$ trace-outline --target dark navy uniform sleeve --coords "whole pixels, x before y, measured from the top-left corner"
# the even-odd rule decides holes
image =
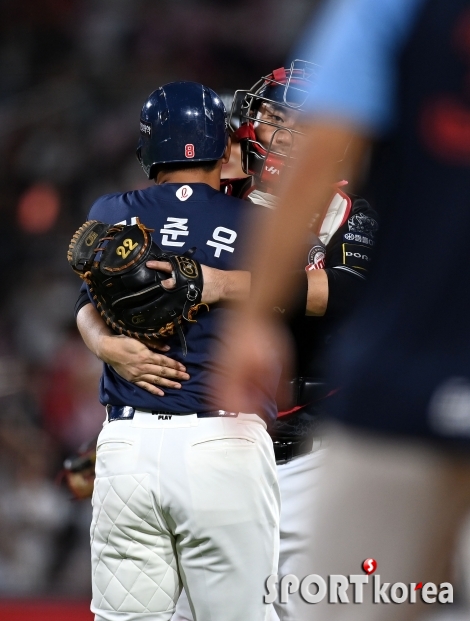
[[[75,304],[74,313],[76,318],[77,318],[79,311],[85,306],[91,302],[87,285],[83,283],[80,289],[78,298]]]
[[[378,215],[364,198],[351,196],[352,204],[350,215],[342,226],[335,233],[326,248],[325,271],[327,275],[329,291],[326,316],[341,316],[348,311],[360,295],[365,281],[372,264],[378,228]]]

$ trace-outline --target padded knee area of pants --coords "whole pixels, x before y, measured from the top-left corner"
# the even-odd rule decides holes
[[[98,478],[95,483],[93,517],[91,532],[93,583],[93,608],[139,613],[158,612],[172,609],[179,595],[180,585],[172,539],[164,530],[156,516],[151,495],[148,489],[148,474],[124,474],[111,477]]]

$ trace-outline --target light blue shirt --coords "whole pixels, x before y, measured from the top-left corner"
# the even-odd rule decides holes
[[[318,75],[312,87],[306,110],[313,114],[353,124],[370,133],[381,136],[392,126],[395,118],[398,59],[424,0],[330,0],[316,17],[305,33],[295,57],[313,62],[319,66]]]

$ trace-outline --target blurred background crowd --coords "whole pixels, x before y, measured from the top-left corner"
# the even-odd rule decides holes
[[[52,596],[87,597],[90,591],[88,534],[91,510],[89,501],[73,502],[56,478],[64,458],[99,432],[105,414],[96,397],[101,364],[84,347],[75,328],[73,309],[80,283],[67,264],[66,251],[71,235],[85,220],[91,203],[101,194],[143,187],[148,183],[135,157],[140,109],[148,94],[162,83],[182,79],[201,81],[220,93],[251,86],[260,76],[283,64],[306,19],[318,3],[312,0],[21,0],[0,0],[0,269],[3,290],[0,306],[0,597]]]

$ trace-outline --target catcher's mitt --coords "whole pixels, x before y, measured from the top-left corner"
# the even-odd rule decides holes
[[[114,331],[146,342],[178,333],[186,356],[186,344],[180,324],[182,320],[193,321],[192,317],[198,309],[202,294],[203,282],[201,266],[192,256],[194,248],[183,255],[164,252],[152,241],[150,230],[137,220],[136,225],[111,225],[97,221],[89,221],[80,227],[71,240],[67,257],[72,268],[88,285],[99,312]],[[170,278],[169,274],[148,268],[145,263],[150,260],[168,261],[171,265],[176,283],[174,288],[168,289],[162,286],[161,281]]]

